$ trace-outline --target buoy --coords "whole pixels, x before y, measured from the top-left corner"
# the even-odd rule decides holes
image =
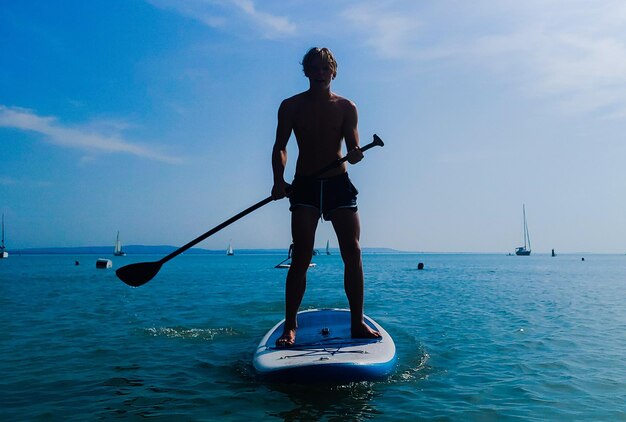
[[[417,269],[419,270],[423,270],[424,266],[424,264],[420,262],[421,263],[418,263]]]

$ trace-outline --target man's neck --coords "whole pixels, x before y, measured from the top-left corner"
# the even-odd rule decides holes
[[[329,86],[327,89],[311,88],[309,88],[308,93],[308,94],[311,98],[315,100],[327,100],[331,98],[332,94],[332,93]]]

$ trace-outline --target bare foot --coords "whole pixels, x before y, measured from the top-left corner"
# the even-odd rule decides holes
[[[352,326],[351,330],[351,334],[352,338],[382,338],[381,334],[377,331],[371,329],[368,325],[363,322],[356,326]]]
[[[276,343],[276,347],[281,348],[286,348],[294,346],[295,342],[296,334],[296,329],[284,329],[283,334],[277,339]]]

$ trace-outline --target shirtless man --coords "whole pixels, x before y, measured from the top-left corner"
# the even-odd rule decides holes
[[[312,257],[316,229],[320,217],[330,220],[337,236],[344,265],[344,286],[351,312],[351,335],[357,338],[377,338],[381,335],[365,324],[363,318],[364,296],[364,282],[360,244],[360,224],[356,203],[357,191],[349,180],[344,164],[328,171],[317,180],[307,176],[341,157],[342,141],[345,140],[349,164],[357,164],[363,157],[359,145],[357,108],[353,102],[336,94],[331,91],[331,82],[337,75],[337,64],[331,52],[325,48],[311,48],[304,57],[302,63],[305,76],[309,79],[309,89],[283,101],[279,108],[276,138],[272,154],[273,182],[272,197],[277,200],[289,195],[292,214],[291,228],[293,240],[292,262],[287,276],[285,298],[286,302],[284,331],[276,343],[278,347],[288,347],[295,344],[297,324],[297,313],[306,289],[306,273]],[[285,181],[284,172],[287,160],[287,144],[292,132],[295,134],[299,152],[296,164],[296,173],[292,186]]]

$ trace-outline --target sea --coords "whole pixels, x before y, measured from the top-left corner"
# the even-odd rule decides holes
[[[271,384],[256,376],[251,358],[262,336],[283,317],[285,270],[273,268],[287,256],[268,254],[237,254],[233,255],[182,255],[166,263],[150,282],[135,289],[117,280],[114,270],[129,263],[155,261],[162,257],[149,255],[103,256],[113,261],[113,269],[96,269],[96,255],[13,255],[0,262],[0,421],[74,421],[97,420],[162,421],[319,421],[626,421],[626,255],[574,254],[514,256],[503,254],[364,254],[365,313],[381,324],[395,340],[398,358],[394,373],[386,380],[339,385]],[[302,308],[346,308],[341,257],[336,254],[315,256]]]

